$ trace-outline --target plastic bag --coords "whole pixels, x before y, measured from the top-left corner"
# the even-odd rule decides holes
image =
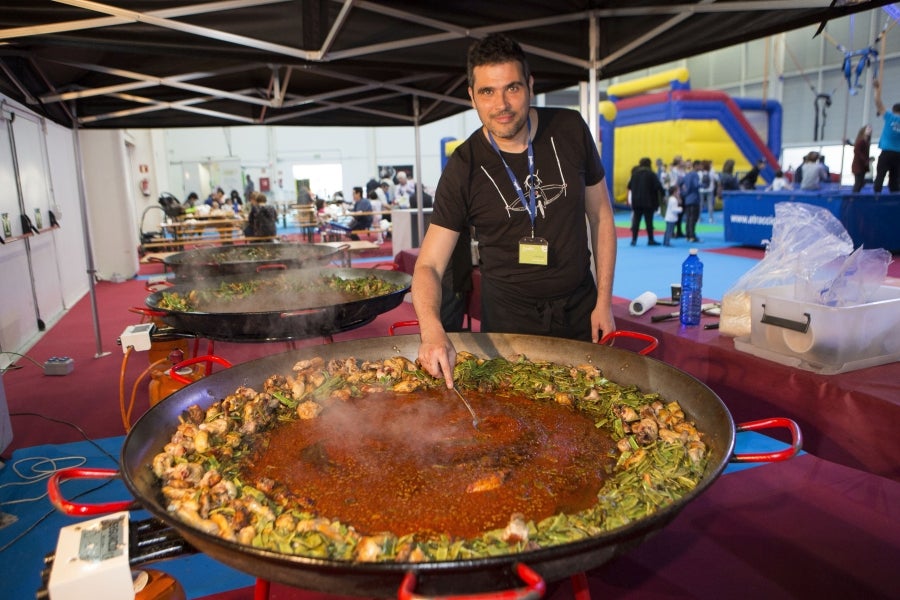
[[[885,280],[888,268],[892,258],[891,253],[884,249],[866,250],[860,247],[843,260],[838,259],[821,269],[821,275],[817,274],[807,281],[798,281],[795,287],[795,299],[831,307],[844,307],[864,304],[870,302]]]
[[[750,290],[794,283],[811,281],[826,266],[837,260],[844,259],[853,251],[853,242],[843,225],[827,209],[800,202],[780,202],[775,205],[775,220],[773,225],[772,236],[763,259],[739,278],[733,286],[723,295],[719,330],[721,334],[732,336],[749,336],[751,325]]]

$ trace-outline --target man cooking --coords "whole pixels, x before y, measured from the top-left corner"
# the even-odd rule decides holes
[[[441,280],[460,233],[472,225],[478,237],[481,262],[482,332],[524,333],[593,341],[615,329],[611,303],[616,243],[612,209],[597,148],[581,115],[573,110],[530,107],[534,82],[521,46],[504,34],[492,34],[470,46],[468,57],[469,95],[483,125],[453,152],[437,186],[431,223],[425,234],[413,276],[412,295],[421,330],[420,362],[433,376],[443,377],[451,388],[456,352],[440,321]]]

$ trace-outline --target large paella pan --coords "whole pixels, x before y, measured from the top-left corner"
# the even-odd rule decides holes
[[[155,291],[147,297],[145,303],[161,320],[180,331],[212,339],[230,341],[275,341],[327,336],[367,324],[381,314],[399,306],[410,287],[412,277],[404,272],[374,269],[335,268],[310,268],[211,278],[189,283],[181,283]]]
[[[526,356],[535,361],[592,365],[621,386],[632,386],[668,400],[677,400],[687,419],[702,433],[706,454],[699,480],[681,497],[648,516],[639,516],[620,526],[547,547],[527,547],[518,552],[447,560],[372,562],[296,555],[224,538],[173,516],[162,493],[160,483],[151,466],[192,407],[207,408],[239,389],[259,387],[274,373],[290,372],[297,363],[316,359],[341,360],[348,356],[375,361],[393,357],[415,358],[418,346],[418,336],[374,338],[299,350],[255,360],[218,373],[178,391],[155,406],[138,421],[125,440],[120,464],[124,481],[139,503],[156,517],[177,529],[192,546],[235,568],[267,580],[303,588],[341,594],[385,597],[395,594],[402,583],[414,574],[424,593],[467,593],[508,589],[523,562],[547,580],[557,580],[594,568],[617,554],[647,539],[712,484],[733,457],[735,426],[724,404],[712,391],[691,376],[661,362],[629,352],[600,345],[558,339],[505,334],[451,334],[456,349],[485,357]],[[795,432],[794,452],[799,448],[799,432]]]

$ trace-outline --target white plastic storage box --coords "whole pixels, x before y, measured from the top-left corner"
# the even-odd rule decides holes
[[[735,347],[740,350],[787,365],[825,374],[836,374],[900,360],[900,287],[881,286],[870,303],[840,308],[793,300],[793,285],[751,290],[751,332],[749,337],[735,338]]]

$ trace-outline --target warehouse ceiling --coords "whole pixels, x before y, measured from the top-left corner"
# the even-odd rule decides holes
[[[146,128],[238,125],[369,126],[405,126],[432,122],[469,109],[464,57],[470,42],[492,32],[507,32],[523,45],[534,73],[536,94],[564,89],[590,79],[592,69],[597,79],[613,77],[751,40],[890,4],[880,0],[709,0],[674,2],[659,0],[602,1],[578,0],[412,0],[108,0],[34,0],[0,4],[0,92],[68,128]]]

